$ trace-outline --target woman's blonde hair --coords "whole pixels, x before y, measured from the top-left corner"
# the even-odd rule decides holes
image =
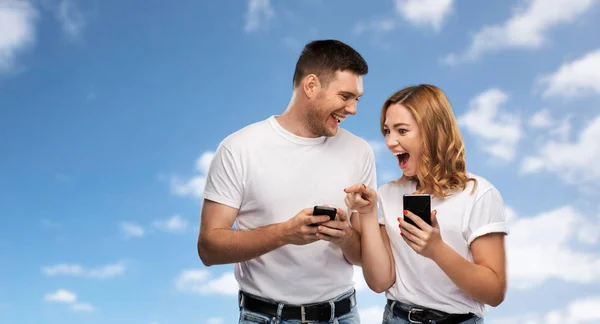
[[[432,85],[422,84],[420,85],[407,87],[395,93],[385,101],[382,109],[380,124],[382,133],[386,136],[384,125],[388,108],[394,104],[401,104],[411,111],[416,120],[421,133],[422,141],[422,149],[420,161],[415,176],[404,176],[399,180],[415,180],[418,184],[416,193],[429,193],[441,198],[449,196],[449,191],[457,189],[464,190],[468,181],[474,181],[474,191],[478,183],[476,179],[468,177],[466,170],[465,149],[462,137],[450,104],[444,93],[438,88]]]

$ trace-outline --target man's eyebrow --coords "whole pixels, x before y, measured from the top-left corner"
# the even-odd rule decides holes
[[[360,95],[358,95],[355,93],[349,91],[345,91],[341,90],[343,91],[339,91],[339,94],[341,94],[351,97],[360,97]]]

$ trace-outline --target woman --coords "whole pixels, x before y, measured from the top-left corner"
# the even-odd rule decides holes
[[[381,128],[388,148],[398,159],[403,175],[400,179],[381,186],[378,193],[359,184],[346,189],[346,205],[360,213],[362,249],[362,270],[368,286],[376,292],[385,292],[388,299],[383,318],[383,324],[418,323],[482,323],[486,305],[497,306],[504,300],[506,285],[504,235],[508,234],[502,198],[497,189],[485,179],[466,171],[464,144],[449,102],[442,91],[431,85],[419,85],[403,89],[392,95],[384,104],[381,114]],[[431,198],[431,225],[403,208],[403,194],[429,194]],[[409,224],[403,217],[411,219],[417,226]],[[379,217],[376,208],[378,199],[380,210]]]

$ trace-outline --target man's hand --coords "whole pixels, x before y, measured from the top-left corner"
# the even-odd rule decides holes
[[[348,216],[346,212],[342,209],[336,207],[337,213],[335,220],[323,223],[318,226],[318,232],[316,233],[316,237],[333,243],[340,246],[344,244],[348,238],[352,235],[352,230],[349,224],[348,220]]]
[[[286,244],[303,245],[315,242],[320,239],[317,237],[318,227],[311,224],[318,224],[323,223],[329,220],[329,216],[325,215],[321,216],[313,216],[313,208],[306,208],[284,223],[282,223],[284,230],[284,239]]]
[[[345,202],[348,208],[352,210],[356,210],[359,214],[363,215],[368,214],[376,214],[377,198],[377,193],[375,190],[368,188],[363,184],[358,184],[349,187],[345,189],[346,195]]]

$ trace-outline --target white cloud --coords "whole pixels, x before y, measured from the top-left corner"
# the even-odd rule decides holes
[[[396,0],[396,11],[406,20],[416,26],[423,27],[427,26],[437,31],[441,30],[448,16],[452,13],[453,7],[453,0]]]
[[[257,30],[263,25],[267,24],[274,16],[275,12],[271,5],[270,0],[248,0],[248,7],[247,11],[245,15],[246,23],[244,29],[247,32],[252,32]]]
[[[82,31],[85,25],[85,21],[83,15],[75,5],[72,0],[62,0],[59,4],[58,9],[56,14],[58,19],[62,25],[63,31],[70,39],[75,39],[79,38]]]
[[[542,96],[546,98],[555,97],[561,97],[570,98],[592,94],[600,94],[600,49],[588,53],[574,61],[566,63],[553,73],[540,77],[540,83],[546,86]]]
[[[47,276],[57,276],[61,275],[82,277],[102,279],[111,278],[121,275],[125,272],[125,267],[124,263],[120,262],[118,263],[105,265],[100,267],[87,269],[78,264],[59,264],[51,266],[42,267],[42,272]]]
[[[523,290],[538,287],[546,281],[552,279],[557,279],[573,283],[587,284],[592,283],[600,283],[600,254],[581,251],[573,247],[572,243],[576,242],[580,244],[596,244],[600,234],[600,220],[586,216],[571,206],[564,206],[532,217],[522,218],[518,217],[514,211],[510,208],[511,218],[509,225],[511,232],[507,239],[507,249],[509,286]]]
[[[120,228],[126,238],[133,237],[139,237],[144,236],[145,232],[143,228],[136,224],[127,222],[124,222],[120,224]]]
[[[579,184],[583,183],[592,184],[596,183],[600,176],[600,147],[597,142],[600,137],[600,114],[583,127],[582,131],[574,141],[550,139],[539,147],[538,152],[533,155],[527,156],[523,161],[521,167],[521,172],[526,173],[530,173],[546,171],[554,173],[568,183],[575,184]],[[567,124],[567,131],[571,127]]]
[[[384,152],[388,150],[387,146],[385,144],[384,140],[369,140],[368,142],[372,148],[374,152],[375,155],[377,155]]]
[[[372,306],[368,307],[359,307],[360,321],[361,324],[381,324],[383,319],[384,308],[381,306]]]
[[[220,317],[212,317],[207,320],[206,324],[224,324],[225,322],[224,318]]]
[[[499,318],[490,322],[493,324],[511,324],[515,323],[538,324],[591,324],[600,322],[600,296],[591,296],[589,297],[584,297],[573,301],[564,308],[550,311],[545,314],[538,314],[532,313],[521,315]]]
[[[167,232],[179,234],[177,233],[183,233],[187,231],[189,227],[189,222],[184,219],[179,215],[175,215],[170,218],[164,221],[155,221],[152,225],[160,230]]]
[[[546,128],[551,126],[555,123],[550,114],[549,110],[547,109],[542,109],[531,116],[529,123],[531,127],[536,128]]]
[[[398,17],[406,21],[413,26],[425,28],[430,28],[437,32],[441,31],[446,20],[453,10],[453,4],[454,0],[395,0],[395,13],[391,16],[388,14],[384,16],[371,19],[367,21],[359,21],[354,28],[353,32],[358,35],[362,34],[366,32],[371,32],[375,34],[381,34],[390,32],[399,27]]]
[[[205,151],[196,161],[196,170],[199,173],[187,180],[182,180],[177,177],[171,177],[171,189],[175,194],[183,196],[190,196],[201,200],[206,180],[206,175],[210,166],[210,164],[215,154],[215,151]]]
[[[478,139],[481,149],[488,153],[493,157],[505,161],[510,161],[514,159],[516,150],[518,143],[522,136],[521,122],[518,116],[507,112],[501,111],[499,107],[506,103],[509,97],[500,89],[492,88],[478,95],[470,101],[469,110],[463,115],[458,118],[458,123]]]
[[[234,275],[233,272],[222,273],[219,277],[211,279],[212,275],[207,269],[193,269],[191,270],[183,270],[175,280],[175,286],[179,291],[200,294],[210,294],[233,295],[238,295],[239,287]]]
[[[537,49],[546,43],[549,31],[553,28],[572,22],[588,11],[598,0],[529,0],[521,1],[513,10],[512,16],[500,24],[484,27],[473,36],[471,44],[463,54],[450,54],[444,58],[444,63],[455,64],[465,61],[477,59],[485,53],[508,48]]]
[[[64,289],[60,289],[53,293],[45,294],[44,299],[46,301],[64,303],[71,303],[76,302],[77,298],[76,294]]]
[[[96,311],[94,307],[88,303],[81,303],[77,302],[78,299],[76,294],[72,292],[65,289],[60,289],[53,293],[49,293],[44,296],[44,300],[48,302],[54,302],[67,304],[71,305],[71,309],[74,311],[84,311],[89,312]]]
[[[23,0],[0,0],[0,75],[6,73],[13,71],[15,67],[17,55],[27,48],[33,45],[35,41],[35,23],[38,17],[38,12],[29,1]]]

